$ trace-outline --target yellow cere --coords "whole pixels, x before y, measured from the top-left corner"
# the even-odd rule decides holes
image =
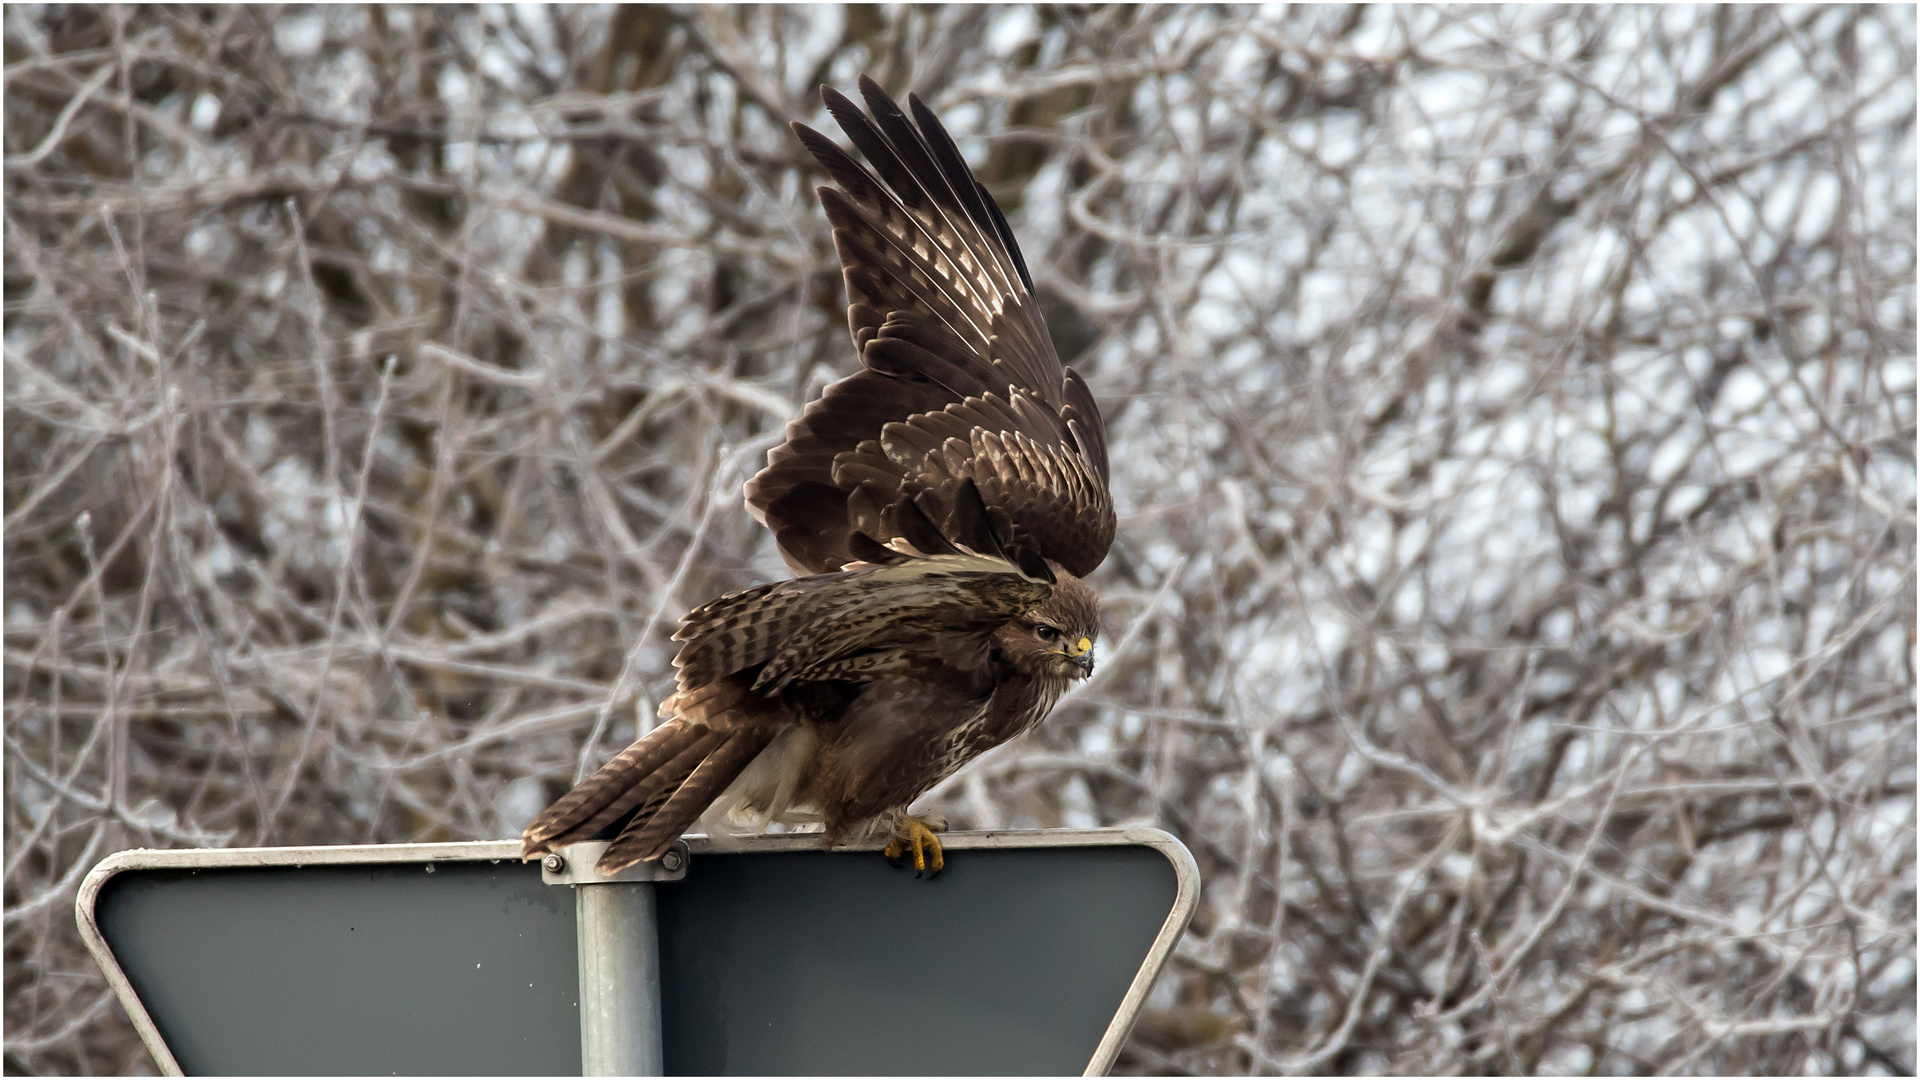
[[[1075,645],[1073,651],[1074,656],[1083,655],[1089,651],[1091,647],[1091,643],[1088,637],[1082,637]]]

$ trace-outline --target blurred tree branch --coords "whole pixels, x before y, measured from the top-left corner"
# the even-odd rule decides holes
[[[803,404],[852,365],[837,258],[786,121],[823,122],[816,89],[867,73],[940,109],[1021,236],[1059,352],[1090,378],[1114,435],[1120,541],[1096,579],[1108,606],[1100,676],[1033,736],[954,776],[928,800],[962,828],[1153,823],[1181,835],[1204,870],[1203,905],[1121,1062],[1132,1072],[1912,1072],[1914,1065],[1914,17],[1911,8],[522,7],[7,7],[5,13],[6,1068],[17,1072],[148,1072],[152,1067],[76,939],[69,907],[80,876],[106,851],[132,847],[503,838],[636,729],[669,685],[673,621],[691,604],[786,573],[737,491]]]

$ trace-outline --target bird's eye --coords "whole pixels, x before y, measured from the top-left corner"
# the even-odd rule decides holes
[[[1060,632],[1052,626],[1041,624],[1036,627],[1036,631],[1038,635],[1042,640],[1050,642],[1058,640],[1060,636]]]

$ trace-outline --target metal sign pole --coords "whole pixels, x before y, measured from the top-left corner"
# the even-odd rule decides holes
[[[548,883],[575,886],[580,1028],[583,1076],[661,1076],[663,1069],[659,956],[653,882],[677,880],[685,876],[688,860],[684,844],[668,852],[657,864],[640,864],[611,876],[601,875],[593,866],[608,844],[595,841],[567,845],[542,860],[543,879]]]
[[[587,884],[576,887],[582,1075],[656,1077],[662,1072],[659,971],[653,884]]]

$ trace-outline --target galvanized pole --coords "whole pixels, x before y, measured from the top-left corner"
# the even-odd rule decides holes
[[[660,1039],[658,947],[655,920],[654,886],[648,883],[576,885],[578,961],[582,1070],[584,1076],[661,1076],[662,1050]]]
[[[561,848],[543,862],[543,876],[550,884],[572,884],[576,892],[579,1007],[583,1076],[661,1076],[663,1068],[661,1031],[659,954],[653,882],[677,880],[685,875],[688,859],[683,846],[668,852],[658,863],[637,865],[612,876],[600,875],[593,865],[607,845],[603,842],[582,842]]]

